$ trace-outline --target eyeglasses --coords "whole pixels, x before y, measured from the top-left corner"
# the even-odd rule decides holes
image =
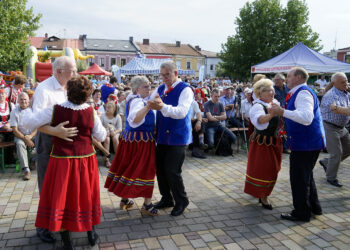
[[[143,85],[145,86],[141,86],[141,88],[148,89],[152,88],[151,87],[150,85]]]

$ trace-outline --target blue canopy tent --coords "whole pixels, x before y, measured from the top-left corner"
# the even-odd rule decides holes
[[[119,69],[120,73],[126,75],[150,74],[152,75],[161,73],[160,72],[160,66],[163,62],[168,61],[170,60],[168,59],[158,59],[138,58],[133,58],[131,61]],[[178,69],[178,74],[181,75],[195,75],[195,71],[191,70],[186,70]]]
[[[251,67],[251,73],[283,73],[287,72],[292,68],[298,66],[305,68],[309,73],[323,73],[346,72],[350,72],[350,64],[346,63],[330,58],[315,51],[300,42],[297,45],[283,53],[271,59],[259,64],[255,65]]]

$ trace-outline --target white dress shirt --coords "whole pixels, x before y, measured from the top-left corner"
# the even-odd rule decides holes
[[[185,118],[191,106],[194,96],[193,92],[189,87],[185,87],[181,92],[177,106],[167,105],[169,104],[164,104],[161,110],[160,111],[164,117],[169,117],[175,119],[181,119]],[[149,100],[153,100],[158,92],[158,91],[159,86],[152,94]],[[179,79],[174,83],[172,84],[172,88],[174,88],[183,80]],[[165,84],[164,94],[168,89],[167,85]]]
[[[293,110],[289,110],[285,109],[284,112],[283,117],[287,118],[293,121],[301,124],[307,126],[311,124],[314,118],[314,112],[313,114],[314,106],[314,100],[312,94],[307,90],[303,90],[299,92],[297,96],[294,104],[296,109],[292,111]],[[290,90],[289,93],[294,94],[300,87],[305,86],[306,86],[306,82],[302,84],[298,85]]]
[[[10,120],[9,120],[11,128],[12,127],[17,127],[20,132],[24,135],[29,135],[34,131],[32,130],[27,128],[20,125],[19,122],[20,121],[23,119],[23,113],[25,112],[25,108],[24,111],[18,104],[11,112],[10,116]]]
[[[29,108],[23,110],[23,114],[22,118],[19,123],[19,126],[23,126],[29,129],[33,130],[37,128],[50,123],[52,119],[53,111],[53,105],[43,109],[36,112]],[[107,132],[102,124],[100,119],[94,109],[94,124],[92,134],[97,140],[101,142],[105,140]],[[75,110],[82,110],[91,107],[86,103],[79,105],[74,104],[68,101],[67,101],[59,105],[61,106]],[[72,139],[74,140],[74,136]]]
[[[51,77],[40,83],[36,89],[34,93],[33,100],[34,98],[33,105],[33,111],[36,112],[46,108],[51,107],[56,104],[59,104],[64,102],[67,101],[67,93],[65,89],[63,89],[63,88],[54,76],[51,76]]]
[[[264,130],[268,128],[269,122],[263,123],[259,123],[258,120],[261,116],[266,115],[263,106],[270,108],[271,106],[270,104],[266,103],[259,99],[255,99],[257,100],[254,100],[253,105],[250,110],[249,115],[251,121],[255,128],[259,130]],[[275,99],[274,98],[273,103],[279,105],[279,102]]]

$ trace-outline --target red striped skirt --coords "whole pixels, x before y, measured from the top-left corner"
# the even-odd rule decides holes
[[[96,156],[92,156],[83,158],[56,158],[50,157],[41,193],[35,226],[41,228],[45,228],[53,232],[62,229],[77,232],[91,231],[93,225],[99,224],[101,215],[100,202],[99,174]]]
[[[118,146],[117,152],[111,166],[104,186],[109,191],[120,197],[127,198],[135,198],[140,197],[151,198],[153,193],[156,170],[156,150],[154,141],[128,141],[122,140]]]
[[[261,198],[266,197],[270,195],[277,180],[278,174],[281,168],[282,154],[283,147],[280,139],[274,144],[268,146],[264,144],[259,145],[258,141],[251,141],[249,147],[248,159],[244,192],[253,196],[257,198]]]

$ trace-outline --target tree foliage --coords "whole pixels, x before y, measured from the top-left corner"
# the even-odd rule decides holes
[[[0,64],[0,71],[21,70],[31,55],[25,52],[29,44],[28,37],[34,35],[33,32],[39,28],[39,21],[41,17],[41,14],[35,15],[32,7],[28,9],[26,7],[27,0],[1,0],[0,3]]]
[[[247,2],[244,7],[240,10],[239,17],[236,18],[235,23],[237,26],[235,35],[228,37],[226,43],[222,45],[222,49],[220,56],[223,62],[221,66],[227,74],[242,78],[249,76],[251,66],[272,58],[296,45],[298,42],[302,42],[309,47],[318,51],[323,48],[320,44],[319,35],[313,31],[308,23],[308,18],[309,12],[305,0],[289,0],[285,8],[282,7],[279,0],[257,0],[251,3]]]

